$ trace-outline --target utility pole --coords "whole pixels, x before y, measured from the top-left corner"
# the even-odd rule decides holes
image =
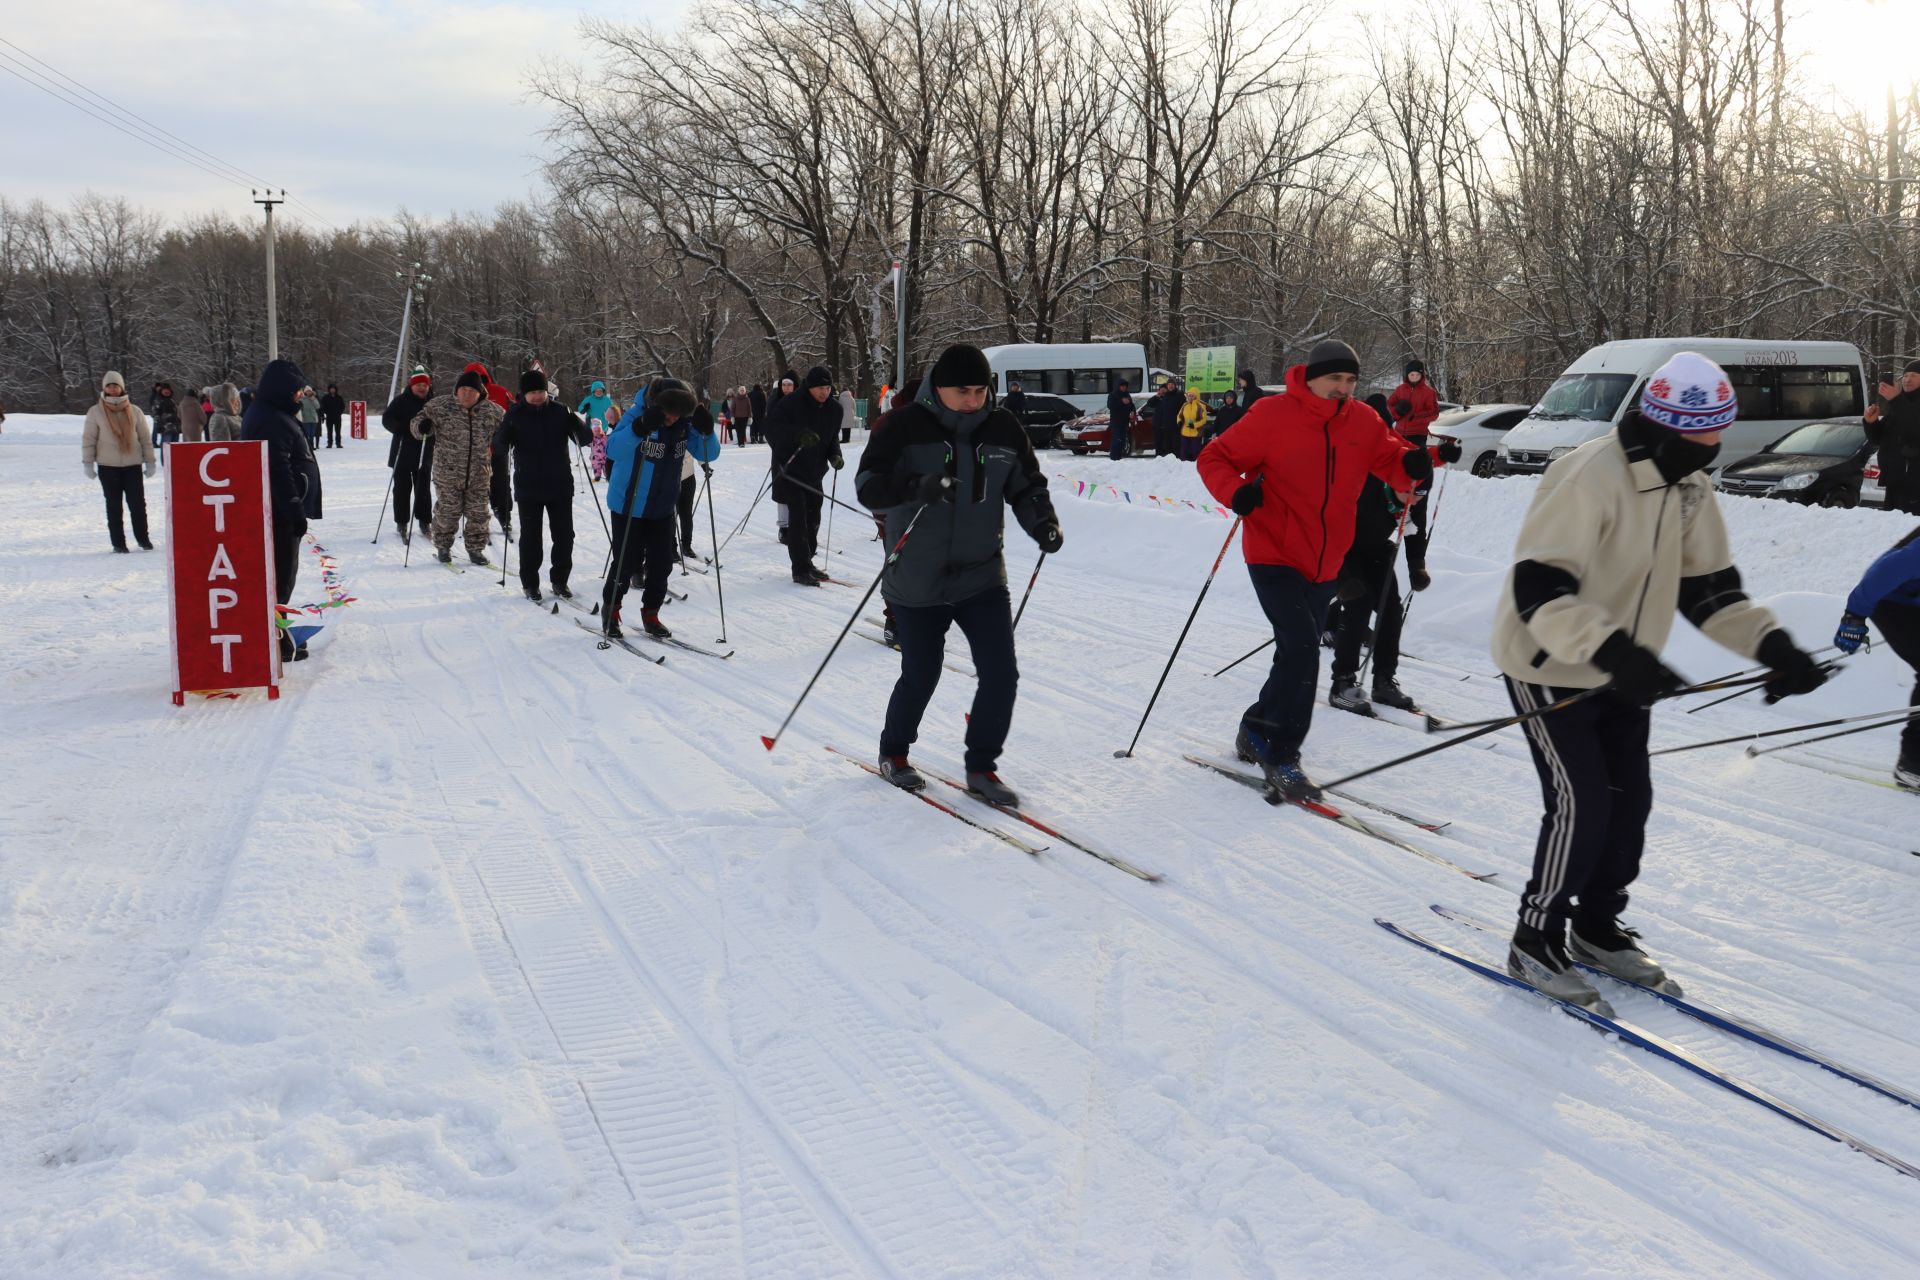
[[[277,284],[275,268],[275,242],[273,216],[274,207],[285,202],[286,191],[282,188],[278,199],[274,198],[272,190],[268,189],[263,196],[259,191],[253,191],[254,202],[265,207],[265,235],[268,335],[268,361],[278,360],[279,355],[277,329]]]
[[[411,265],[412,277],[407,285],[398,345],[389,396],[389,404],[397,396],[409,338],[411,313],[414,297],[417,291],[424,297],[425,288],[431,282],[432,277],[420,271],[421,264],[415,261]],[[406,274],[395,271],[395,279],[406,279]]]

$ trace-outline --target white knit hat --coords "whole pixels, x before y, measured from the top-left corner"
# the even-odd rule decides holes
[[[103,392],[108,385],[118,385],[125,389],[126,385],[124,378],[119,372],[110,370],[103,374],[101,382]]]
[[[1696,353],[1684,352],[1673,356],[1651,377],[1642,389],[1638,407],[1642,416],[1666,428],[1684,434],[1718,431],[1730,425],[1737,416],[1737,400],[1726,373],[1715,363]]]

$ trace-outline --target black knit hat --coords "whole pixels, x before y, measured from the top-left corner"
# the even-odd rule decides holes
[[[1337,339],[1328,339],[1320,342],[1312,349],[1305,367],[1305,378],[1309,381],[1328,374],[1347,373],[1358,376],[1359,370],[1357,355],[1349,345]]]
[[[826,387],[831,388],[834,384],[831,372],[825,366],[817,365],[809,369],[802,384],[803,389],[809,389],[817,387]]]
[[[549,387],[548,379],[542,371],[535,369],[523,373],[519,380],[519,390],[522,395],[536,391],[547,391]]]
[[[486,392],[486,380],[475,370],[465,370],[458,378],[455,385],[456,390],[463,388],[470,388],[480,392],[484,399]]]
[[[1403,371],[1403,376],[1418,373],[1425,375],[1426,368],[1423,362],[1416,357],[1407,361]]]
[[[662,414],[671,413],[678,419],[687,418],[694,412],[697,402],[690,389],[678,379],[667,378],[660,380],[648,389],[646,403],[649,410],[658,409]]]
[[[1908,363],[1903,370],[1904,373],[1920,373],[1920,360],[1915,360]]]
[[[989,386],[993,377],[989,360],[979,348],[968,344],[955,344],[944,350],[933,366],[930,375],[932,386],[939,387]]]

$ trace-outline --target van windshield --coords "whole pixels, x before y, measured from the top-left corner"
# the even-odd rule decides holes
[[[1564,375],[1555,381],[1529,416],[1535,419],[1554,420],[1573,419],[1610,422],[1634,381],[1634,375],[1614,373]]]

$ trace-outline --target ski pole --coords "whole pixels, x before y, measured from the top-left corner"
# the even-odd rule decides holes
[[[394,468],[390,468],[390,479],[381,505],[377,514],[376,527],[376,532],[372,540],[372,545],[378,545],[379,539],[394,488],[396,477]]]
[[[1402,507],[1388,564],[1384,572],[1381,588],[1372,619],[1373,637],[1366,646],[1366,653],[1355,677],[1356,685],[1363,684],[1372,662],[1378,641],[1382,615],[1395,586],[1393,568],[1397,561],[1404,540],[1405,528],[1411,508],[1411,504]],[[1342,626],[1348,625],[1346,613],[1342,613]],[[1406,610],[1402,609],[1402,624],[1403,628]]]
[[[504,590],[506,585],[508,561],[511,553],[512,542],[510,526],[503,526],[503,547],[500,586]]]
[[[1686,713],[1690,715],[1745,695],[1762,686],[1752,685],[1688,709]],[[1758,666],[1731,673],[1726,679],[1756,673],[1767,670],[1764,666]],[[1837,664],[1837,659],[1820,664],[1823,670],[1831,671]],[[1834,648],[1830,645],[1814,652],[1812,656],[1828,652]]]
[[[770,468],[754,499],[741,519],[730,532],[727,538],[720,544],[721,548],[730,543],[737,534],[746,526],[759,503],[769,491],[776,471]],[[719,550],[717,547],[715,557],[716,563],[719,558]],[[778,470],[784,474],[785,466],[781,465]],[[787,461],[793,460],[791,455]]]
[[[726,643],[724,603],[724,590],[721,564],[719,557],[719,544],[711,483],[712,474],[709,464],[701,463],[704,477],[703,485],[709,510],[710,536],[715,546],[713,565],[719,609],[721,634],[715,642]]]
[[[832,493],[828,497],[829,504],[826,537],[821,553],[821,564],[827,564],[831,551],[831,535],[835,510],[839,504],[837,497],[837,485],[839,469],[835,468],[831,487]]]
[[[858,604],[790,711],[773,736],[761,736],[762,745],[771,753],[774,749],[778,740],[790,724],[810,693],[883,578],[886,571],[898,558],[919,519],[931,504],[924,504],[915,513]],[[943,485],[951,486],[951,479],[943,479]]]
[[[864,517],[870,513],[855,505],[839,499],[835,496],[819,489],[805,481],[791,476],[784,476],[786,483],[822,498],[824,503],[848,510]]]
[[[1325,791],[1454,747],[1496,731],[1562,710],[1603,691],[1603,687],[1581,690],[1549,705],[1499,719],[1419,750],[1331,781],[1317,784]]]
[[[624,503],[626,523],[620,538],[614,565],[615,575],[610,584],[612,588],[604,591],[603,598],[610,606],[603,611],[602,628],[603,637],[608,634],[608,629],[617,623],[617,608],[614,604],[616,590],[625,591],[624,563],[627,544],[631,540],[634,522],[633,507],[639,473],[641,469],[637,443],[635,455],[631,461],[629,480]],[[635,432],[637,437],[639,427],[636,421]]]
[[[1269,638],[1253,649],[1214,673],[1211,678],[1216,678],[1253,657],[1276,643],[1275,639]]]
[[[1755,758],[1778,751],[1829,740],[1879,728],[1901,726],[1920,716],[1920,709],[1907,711],[1876,723],[1866,724],[1833,733],[1781,744],[1762,749],[1749,746],[1746,753],[1749,757]]]
[[[1042,551],[1040,555],[1032,574],[1026,587],[1018,609],[1013,620],[1012,629],[1016,630],[1032,593],[1036,581],[1040,571],[1046,561],[1048,553]]]
[[[611,533],[606,512],[597,495],[597,489],[591,467],[586,458],[583,446],[576,440],[576,453],[586,477],[592,499],[603,525],[603,531],[611,544]]]
[[[1663,749],[1648,753],[1651,757],[1743,742],[1874,720],[1889,724],[1901,723],[1920,712],[1896,709],[1889,711],[1855,715],[1761,731]],[[1766,750],[1775,750],[1800,745],[1799,743],[1788,743]],[[1882,726],[1874,723],[1849,732],[1856,732]],[[1748,754],[1765,754],[1761,751]]]
[[[1244,518],[1237,514],[1198,595],[1196,602],[1183,627],[1145,710],[1131,742],[1125,750],[1114,752],[1115,758],[1130,758],[1166,680],[1176,657],[1188,634],[1228,549],[1242,524]],[[1254,483],[1263,485],[1263,477]]]

